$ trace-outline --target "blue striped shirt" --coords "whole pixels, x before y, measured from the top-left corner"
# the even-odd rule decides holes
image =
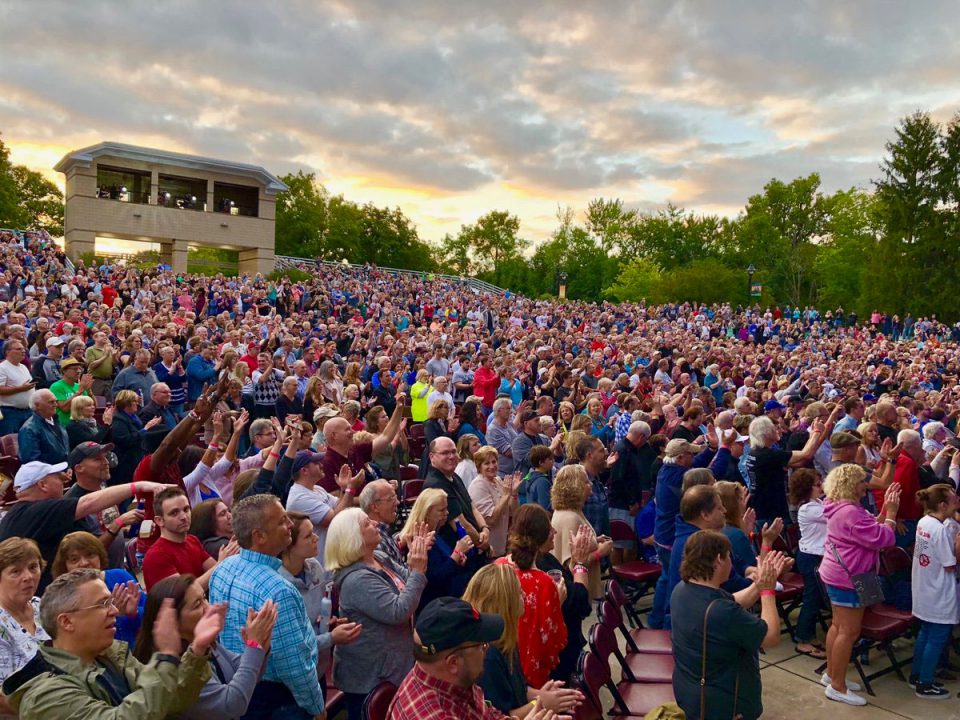
[[[242,654],[245,648],[240,629],[246,625],[247,609],[259,610],[267,599],[272,599],[276,603],[278,615],[272,638],[264,680],[280,682],[288,687],[300,708],[315,715],[325,710],[317,673],[318,650],[316,635],[308,617],[302,597],[297,588],[278,573],[281,563],[280,559],[242,548],[239,554],[226,559],[217,566],[210,579],[209,592],[210,603],[229,602],[225,626],[220,638],[222,645],[234,653]]]

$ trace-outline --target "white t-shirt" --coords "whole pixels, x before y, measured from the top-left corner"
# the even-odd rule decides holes
[[[23,385],[32,381],[30,369],[23,363],[15,365],[4,359],[0,364],[0,386],[7,387],[14,387]],[[0,406],[26,409],[30,408],[30,400],[34,392],[33,388],[25,391],[0,397]]]
[[[827,519],[823,513],[823,502],[819,500],[810,501],[800,506],[798,510],[798,522],[800,530],[799,550],[807,554],[823,556],[825,543],[827,535]]]
[[[303,513],[309,517],[314,526],[314,530],[318,538],[317,558],[322,565],[324,561],[325,540],[328,527],[320,527],[323,520],[337,506],[337,499],[318,486],[311,490],[298,483],[293,483],[289,489],[286,511]]]
[[[918,522],[912,569],[912,583],[913,615],[923,621],[942,624],[954,624],[960,621],[960,605],[957,594],[956,560],[954,545],[960,526],[951,518],[943,522],[927,514]]]

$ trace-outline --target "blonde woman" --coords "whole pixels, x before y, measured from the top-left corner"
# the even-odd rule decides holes
[[[576,415],[576,410],[572,402],[566,401],[561,401],[558,407],[559,431],[562,433],[567,433],[571,431],[573,422]]]
[[[467,433],[460,436],[457,442],[457,453],[460,460],[455,470],[455,472],[461,479],[466,487],[469,489],[470,485],[478,473],[477,467],[474,460],[474,454],[482,447],[479,438],[475,435],[471,433]]]
[[[483,672],[478,682],[486,700],[506,716],[523,719],[539,706],[560,714],[572,713],[583,699],[579,691],[565,688],[558,681],[549,680],[539,690],[529,686],[523,673],[518,648],[518,627],[524,608],[521,586],[515,572],[507,565],[491,565],[480,569],[469,583],[463,597],[477,612],[501,615],[504,621],[504,631],[501,637],[490,645],[485,654]]]
[[[826,639],[827,671],[821,678],[821,683],[826,686],[825,695],[832,700],[852,705],[866,705],[866,699],[854,693],[860,687],[845,680],[846,672],[853,646],[859,637],[864,610],[860,597],[853,587],[852,576],[876,570],[880,549],[894,545],[901,490],[899,483],[892,483],[884,494],[883,508],[879,517],[872,516],[861,504],[868,488],[867,475],[861,467],[851,464],[844,464],[830,471],[826,478],[824,512],[827,519],[827,536],[824,545],[824,554],[819,571],[831,603],[833,620]]]
[[[95,417],[96,403],[94,398],[84,395],[77,395],[71,400],[70,411],[70,421],[66,426],[70,449],[74,448],[82,442],[94,442],[102,444],[108,442],[110,437],[114,411],[112,407],[106,408],[103,414],[102,425],[98,424]]]
[[[580,530],[581,526],[587,526],[592,537],[590,544],[591,560],[587,566],[588,574],[587,582],[591,598],[596,599],[602,597],[600,560],[611,553],[613,546],[612,540],[606,539],[599,541],[583,513],[583,506],[593,489],[585,470],[581,464],[565,466],[558,472],[551,490],[551,503],[554,509],[551,524],[556,533],[552,554],[575,575],[577,567],[569,567],[572,556],[572,539]]]
[[[517,472],[503,479],[497,476],[498,462],[498,451],[491,446],[484,446],[475,452],[473,459],[479,473],[467,489],[474,506],[481,514],[490,529],[489,541],[491,548],[491,557],[500,557],[506,552],[507,534],[511,517],[518,507],[518,492],[522,479]]]
[[[427,555],[427,584],[420,601],[421,610],[434,598],[446,596],[460,597],[477,567],[482,564],[473,548],[473,543],[469,536],[458,537],[458,533],[448,523],[448,499],[445,491],[435,488],[427,488],[419,495],[400,534],[399,543],[408,548],[422,530],[435,533],[434,542]]]

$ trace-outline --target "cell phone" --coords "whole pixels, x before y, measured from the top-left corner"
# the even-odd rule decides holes
[[[955,437],[947,439],[945,444],[956,449],[960,450],[960,439]]]

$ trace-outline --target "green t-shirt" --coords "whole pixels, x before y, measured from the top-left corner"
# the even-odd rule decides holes
[[[79,392],[79,382],[72,385],[68,384],[62,379],[52,384],[49,388],[59,403],[75,395]],[[70,420],[70,413],[62,411],[58,406],[57,413],[61,423],[64,427]]]

